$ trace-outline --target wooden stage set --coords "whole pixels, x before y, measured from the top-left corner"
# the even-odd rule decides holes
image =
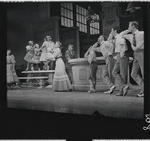
[[[144,98],[142,98],[136,97],[140,90],[138,86],[133,86],[131,90],[129,90],[127,95],[123,97],[123,96],[119,97],[115,95],[119,91],[116,89],[113,94],[109,95],[110,94],[105,94],[102,92],[103,91],[91,94],[87,92],[79,92],[75,91],[69,92],[55,92],[50,88],[37,89],[37,87],[24,87],[14,90],[8,90],[7,93],[7,107],[10,108],[27,109],[31,110],[46,111],[62,113],[80,114],[91,115],[95,113],[93,112],[97,112],[102,115],[110,117],[137,119],[143,119],[144,117]]]

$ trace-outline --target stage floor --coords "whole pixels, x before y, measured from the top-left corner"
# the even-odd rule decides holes
[[[144,98],[139,98],[135,96],[140,92],[140,90],[138,86],[133,86],[132,90],[129,90],[127,95],[124,98],[123,96],[119,97],[114,95],[119,91],[115,90],[113,94],[109,95],[102,92],[98,92],[93,94],[91,94],[87,92],[75,92],[77,91],[69,92],[55,92],[50,88],[39,89],[35,88],[22,88],[15,90],[8,90],[7,93],[7,107],[9,108],[13,108],[26,109],[44,111],[56,112],[67,113],[82,114],[91,115],[95,113],[96,111],[102,115],[110,117],[132,118],[133,119],[143,119],[144,115]]]

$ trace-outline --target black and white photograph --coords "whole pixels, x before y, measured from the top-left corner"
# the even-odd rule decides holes
[[[6,21],[5,26],[6,30],[6,44],[1,48],[5,48],[3,52],[4,67],[6,72],[4,77],[6,84],[4,92],[5,102],[4,123],[4,129],[0,138],[5,139],[67,139],[78,140],[79,137],[92,140],[103,139],[148,139],[150,134],[149,85],[149,48],[150,2],[134,1],[58,1],[33,2],[35,1],[25,2],[8,2],[0,3],[4,8],[6,12]]]

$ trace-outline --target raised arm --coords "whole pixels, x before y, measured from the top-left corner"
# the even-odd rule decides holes
[[[101,52],[101,51],[100,47],[95,48],[91,49],[96,52]]]
[[[84,55],[85,58],[88,57],[90,51],[92,47],[92,45],[86,52]]]
[[[42,48],[41,46],[40,50],[44,47],[46,47],[46,43],[45,42],[42,44]]]
[[[97,41],[92,47],[92,48],[96,48],[97,47],[99,43]]]
[[[126,31],[122,31],[120,34],[121,37],[126,39],[130,41],[128,42],[131,42],[131,36],[130,38],[131,34],[127,34],[129,33],[129,30],[124,30]]]

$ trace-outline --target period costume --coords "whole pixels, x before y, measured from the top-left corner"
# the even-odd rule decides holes
[[[40,59],[40,61],[46,61],[50,58],[52,57],[52,53],[54,48],[54,42],[50,41],[45,41],[42,46],[42,53]]]
[[[117,59],[115,63],[114,68],[112,72],[113,76],[117,79],[115,80],[118,80],[118,84],[121,86],[120,89],[119,93],[115,95],[119,96],[123,96],[123,95],[125,96],[129,87],[127,84],[128,69],[129,61],[129,56],[125,53],[128,48],[127,47],[126,42],[124,38],[123,39],[121,34],[122,34],[121,32],[119,35],[118,33],[115,37],[115,52],[117,55]]]
[[[32,70],[40,70],[40,60],[39,62],[41,53],[39,48],[35,48],[34,51],[34,55],[32,59],[33,66]]]
[[[72,86],[71,85],[68,77],[65,70],[65,65],[62,59],[62,54],[60,48],[58,48],[54,50],[53,56],[56,60],[56,62],[55,71],[53,81],[53,86],[52,86],[54,91],[68,91],[72,89]]]
[[[68,75],[69,79],[72,85],[73,81],[73,76],[72,71],[72,67],[69,63],[68,61],[71,59],[77,58],[76,57],[75,52],[73,51],[68,50],[65,52],[66,64],[66,71]]]
[[[39,64],[40,56],[41,54],[40,49],[36,48],[34,50],[34,55],[32,59],[33,63],[37,64],[38,62]]]
[[[144,31],[141,31],[137,30],[132,34],[127,34],[127,32],[124,32],[124,35],[121,36],[125,38],[131,43],[131,46],[134,51],[134,57],[132,69],[131,74],[131,76],[140,87],[141,88],[141,92],[139,93],[144,93]],[[142,77],[140,74],[139,74],[139,70],[141,70]]]
[[[12,55],[8,56],[6,56],[7,66],[7,83],[10,84],[15,82],[19,82],[17,76],[15,69],[13,68],[16,62],[15,59],[16,58]]]
[[[33,62],[32,61],[32,59],[34,55],[34,47],[29,45],[27,46],[26,47],[27,53],[24,58],[25,61],[29,63]]]
[[[92,50],[93,46],[89,48],[85,54],[84,57],[88,59],[89,67],[89,77],[90,87],[90,91],[88,91],[92,93],[93,92],[97,92],[95,91],[96,87],[96,75],[98,67],[97,66],[96,54],[95,51]]]
[[[115,80],[113,76],[112,75],[112,71],[114,67],[114,65],[116,61],[113,56],[114,51],[114,47],[113,43],[111,43],[108,41],[102,41],[100,45],[100,47],[94,48],[92,49],[97,52],[101,52],[105,59],[106,63],[106,65],[103,71],[103,77],[105,81],[109,87],[110,90],[106,92],[103,93],[107,93],[111,94],[114,91],[115,87]]]

